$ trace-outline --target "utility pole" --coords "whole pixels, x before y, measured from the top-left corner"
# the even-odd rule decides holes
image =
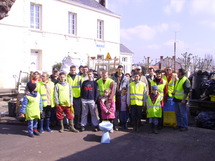
[[[175,32],[175,36],[174,47],[174,72],[176,72],[176,33],[178,32]]]

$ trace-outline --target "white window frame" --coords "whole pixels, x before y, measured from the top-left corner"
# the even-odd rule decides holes
[[[68,34],[71,35],[77,35],[77,14],[75,13],[69,12],[68,15]]]
[[[97,39],[104,40],[104,21],[103,20],[99,20],[98,18],[97,23]]]
[[[35,29],[41,30],[42,22],[42,15],[41,17],[42,13],[42,6],[37,4],[31,3],[30,4],[30,28]]]

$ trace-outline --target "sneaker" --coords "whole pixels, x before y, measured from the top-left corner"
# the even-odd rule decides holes
[[[114,127],[114,130],[117,131],[119,130],[118,127]]]
[[[44,130],[39,130],[39,133],[44,133]]]
[[[31,133],[27,135],[30,137],[34,137],[35,136]]]
[[[40,135],[38,131],[37,130],[33,130],[33,134],[39,136]]]
[[[187,131],[188,129],[189,128],[182,127],[181,126],[180,131]]]
[[[95,126],[93,131],[95,132],[99,131],[99,127],[97,126]]]
[[[85,127],[83,126],[82,125],[80,130],[81,132],[85,131]]]
[[[46,131],[49,132],[54,132],[49,128],[47,128]]]

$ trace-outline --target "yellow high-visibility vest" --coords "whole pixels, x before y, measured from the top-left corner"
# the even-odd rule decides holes
[[[168,95],[169,97],[173,97],[173,94],[172,93],[174,92],[174,88],[175,84],[176,76],[173,75],[171,80],[168,82],[166,75],[164,75],[162,76],[165,81],[167,82],[168,86]]]
[[[159,86],[158,87],[158,91],[161,97],[164,97],[164,89],[167,82],[167,81],[163,79],[163,83],[161,84],[155,84],[157,83],[152,80],[150,83],[151,83],[151,89],[153,85]]]
[[[73,97],[78,98],[80,97],[81,90],[80,81],[82,80],[81,76],[77,75],[76,74],[74,81],[69,74],[68,76],[67,74],[67,81],[68,83],[72,88]]]
[[[106,83],[103,83],[103,79],[101,77],[98,81],[97,79],[97,82],[99,90],[99,100],[104,94],[104,90],[108,88],[110,88],[110,84],[115,81],[111,80],[113,79],[107,78],[108,79],[104,82]]]
[[[184,77],[176,81],[174,93],[175,93],[174,96],[176,99],[182,100],[184,97],[184,90],[183,85],[187,79],[189,82],[189,79],[188,78],[184,76]],[[186,100],[188,100],[188,96],[187,95]]]
[[[41,97],[39,93],[38,92],[36,97],[31,97],[33,96],[26,95],[27,100],[28,98],[28,103],[26,107],[26,120],[29,120],[40,119],[40,101]]]
[[[147,118],[157,117],[160,118],[162,117],[162,109],[161,104],[162,98],[159,94],[158,96],[154,104],[153,104],[151,99],[149,95],[148,97],[147,104]]]
[[[131,82],[130,85],[130,104],[132,105],[143,106],[144,104],[144,95],[145,87],[145,83],[140,81],[138,86],[137,88],[135,82]]]
[[[70,93],[69,89],[70,90],[68,82],[67,85],[64,86],[59,83],[55,84],[58,86],[59,93],[58,94],[59,104],[62,106],[66,106],[70,107],[71,106],[70,101]]]
[[[42,82],[38,82],[37,85],[37,90],[40,94],[42,99],[43,107],[46,107],[47,105],[47,91],[44,83]],[[51,102],[50,106],[53,107],[55,107],[54,92],[54,83],[50,81],[49,83],[50,85],[50,94]]]

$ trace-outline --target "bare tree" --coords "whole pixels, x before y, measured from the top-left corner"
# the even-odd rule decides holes
[[[148,70],[149,66],[151,66],[151,65],[153,61],[154,60],[150,60],[150,57],[145,57],[144,55],[144,60],[143,58],[142,62],[138,63],[139,64],[146,67]]]
[[[191,53],[186,52],[181,54],[182,56],[182,58],[178,58],[178,61],[181,65],[184,70],[185,68],[185,70],[187,73],[190,68],[192,63],[191,64],[192,57],[192,53]]]
[[[16,0],[0,0],[0,20],[8,16],[8,12],[9,12],[13,4]]]
[[[203,68],[207,71],[210,71],[212,69],[213,55],[209,54],[207,54],[205,55],[204,64],[205,64],[204,67],[206,68]]]
[[[192,72],[196,72],[198,69],[200,60],[198,56],[196,55],[192,57]]]

